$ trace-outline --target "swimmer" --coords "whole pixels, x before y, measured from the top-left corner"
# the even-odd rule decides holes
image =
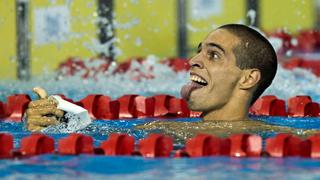
[[[190,82],[181,89],[181,95],[188,103],[189,108],[194,111],[201,111],[203,120],[199,122],[166,122],[156,121],[136,128],[148,130],[159,129],[166,133],[185,140],[199,133],[205,133],[220,136],[226,136],[235,133],[258,133],[263,131],[286,132],[295,133],[301,136],[314,133],[316,131],[308,130],[294,129],[287,127],[283,127],[267,124],[261,121],[248,119],[249,108],[270,85],[274,79],[277,69],[277,57],[274,49],[267,39],[257,31],[244,25],[236,24],[228,24],[220,27],[212,32],[199,44],[197,54],[188,61],[191,67],[190,74]]]
[[[191,67],[190,74],[190,82],[181,89],[181,95],[188,103],[189,108],[194,111],[198,111],[202,112],[203,120],[194,123],[186,122],[164,122],[158,121],[136,127],[148,130],[159,129],[166,133],[181,139],[185,139],[193,136],[198,133],[206,133],[221,136],[226,136],[233,133],[256,133],[262,131],[289,132],[294,132],[292,128],[275,126],[258,121],[249,119],[248,114],[249,108],[259,97],[272,82],[277,70],[277,56],[272,46],[267,39],[255,30],[244,25],[234,24],[228,24],[220,27],[212,32],[199,44],[197,54],[188,61]],[[57,110],[57,105],[49,99],[43,91],[39,88],[34,90],[41,99],[30,103],[27,112],[27,128],[31,131],[38,131],[50,125],[59,123],[58,119],[61,118],[62,112]]]

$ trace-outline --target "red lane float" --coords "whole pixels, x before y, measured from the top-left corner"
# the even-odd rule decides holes
[[[96,78],[98,74],[100,74],[108,76],[110,74],[105,74],[109,68],[112,63],[111,59],[107,57],[101,57],[93,58],[88,61],[84,61],[76,57],[70,57],[65,62],[61,63],[58,69],[58,78],[61,78],[65,76],[72,76],[79,75],[83,78]],[[131,73],[131,79],[134,81],[139,81],[142,79],[154,79],[154,74],[153,72],[154,66],[150,65],[145,66],[143,64],[146,57],[134,57],[129,59],[122,63],[117,64],[115,69],[112,72],[112,74],[120,74],[128,72]],[[185,71],[189,70],[190,66],[188,63],[187,59],[179,58],[171,58],[160,61],[160,63],[165,64],[169,67],[176,72]],[[133,62],[138,63],[138,65],[144,66],[147,72],[141,71],[139,67],[132,67]]]
[[[218,138],[214,136],[205,134],[200,134],[195,137],[190,139],[186,142],[186,146],[185,151],[190,157],[194,157],[211,156],[216,156],[221,155],[221,140]]]
[[[1,133],[0,134],[0,159],[9,158],[13,157],[12,156],[13,144],[13,136],[11,134]]]
[[[282,43],[282,47],[279,49],[277,53],[284,53],[288,51],[289,50],[294,47],[292,43],[292,39],[291,35],[290,35],[287,33],[283,31],[280,31],[276,32],[270,35],[269,37],[277,38],[281,39]]]
[[[140,66],[142,66],[145,59],[144,57],[139,57],[137,58],[132,58],[122,63],[118,64],[117,68],[113,71],[113,74],[130,72],[128,73],[130,73],[131,80],[135,81],[139,81],[143,79],[152,79],[154,78],[153,71],[154,66],[149,66],[145,68],[147,68],[146,71],[141,71]],[[133,67],[132,64],[133,62],[137,63],[139,65],[138,67]]]
[[[171,98],[169,102],[169,113],[175,116],[176,117],[181,118],[186,117],[190,117],[190,110],[189,110],[187,102],[183,99],[177,98]]]
[[[89,69],[86,67],[85,62],[81,59],[77,57],[69,57],[66,61],[60,64],[58,70],[58,77],[71,76],[73,76],[77,74],[82,73],[80,74],[82,78],[88,78],[89,73]]]
[[[236,157],[259,157],[262,152],[262,139],[260,136],[247,134],[236,134],[229,137],[230,138],[222,139],[218,138],[211,135],[204,134],[200,134],[195,137],[188,140],[186,144],[185,152],[191,157],[213,156],[224,155]]]
[[[303,62],[303,59],[299,58],[292,58],[288,60],[282,64],[282,68],[283,67],[286,69],[292,70],[292,69],[301,67]]]
[[[0,119],[3,118],[5,118],[7,116],[6,113],[6,104],[4,104],[4,103],[0,101]]]
[[[296,38],[297,38],[298,42],[297,48],[300,50],[301,50],[304,52],[313,52],[317,49],[319,48],[320,43],[319,39],[320,35],[318,31],[312,30],[306,30],[299,32],[299,33]]]
[[[68,137],[60,139],[58,143],[58,153],[62,155],[69,155],[88,154],[93,154],[94,152],[93,143],[93,139],[92,137],[81,134],[72,134],[68,136]]]
[[[171,137],[159,134],[150,134],[148,137],[139,141],[139,151],[143,157],[169,157],[173,149],[173,140]]]
[[[97,102],[102,95],[98,94],[91,94],[93,95],[89,95],[78,102],[78,104],[87,110],[88,110],[88,111],[90,118],[95,119],[97,119],[94,114],[94,109],[96,109],[98,104]]]
[[[179,58],[171,58],[167,59],[163,60],[165,61],[161,61],[161,63],[165,64],[172,68],[175,72],[186,71],[188,71],[190,68],[190,66],[187,59]]]
[[[157,96],[153,96],[155,100],[155,106],[154,115],[152,116],[157,117],[165,117],[169,115],[170,111],[169,112],[170,100],[175,97],[168,95],[155,95]]]
[[[111,101],[110,97],[108,96],[101,96],[96,102],[97,104],[95,109],[93,109],[94,114],[97,119],[110,120],[114,119],[118,119],[119,115],[119,101],[115,100],[116,101]]]
[[[143,57],[133,57],[129,59],[128,59],[122,63],[118,64],[117,68],[115,69],[113,73],[115,74],[118,73],[124,73],[128,71],[131,67],[132,61],[136,61],[137,63],[142,64],[142,62],[143,62],[145,58]]]
[[[276,53],[285,53],[289,50],[292,50],[298,52],[309,52],[307,53],[314,52],[320,48],[320,32],[316,30],[310,29],[312,30],[305,30],[301,31],[294,37],[287,33],[282,30],[271,34],[269,37],[281,38],[282,42],[282,46],[280,50]]]
[[[297,96],[289,99],[288,104],[288,116],[295,117],[315,117],[319,116],[320,111],[319,104],[312,101],[311,97],[307,96]]]
[[[320,134],[313,135],[302,141],[299,137],[289,134],[282,133],[266,140],[266,144],[264,152],[262,148],[262,139],[259,135],[243,134],[235,134],[223,139],[207,134],[199,134],[193,138],[187,140],[185,148],[175,150],[172,156],[173,146],[173,140],[171,137],[159,134],[151,134],[144,139],[140,140],[135,151],[134,138],[127,134],[111,134],[107,140],[101,143],[100,147],[96,148],[93,147],[93,138],[82,134],[73,134],[59,140],[57,152],[62,155],[78,155],[84,153],[90,154],[114,156],[123,155],[140,155],[144,157],[193,157],[214,156],[249,157],[259,157],[264,154],[274,157],[281,157],[298,156],[308,158],[320,158]],[[9,158],[20,158],[55,152],[53,138],[47,136],[43,134],[33,134],[27,137],[22,138],[20,148],[16,150],[13,149],[13,136],[9,134],[0,133],[0,159]]]
[[[107,155],[132,155],[134,148],[134,137],[130,136],[126,134],[117,134],[113,133],[115,134],[110,134],[108,140],[107,140],[103,142],[102,143],[100,147],[104,150],[104,154]]]
[[[155,105],[155,99],[152,97],[137,96],[136,98],[135,96],[135,109],[134,113],[137,118],[153,117],[152,116],[154,115]]]
[[[286,116],[287,114],[285,108],[285,101],[280,99],[277,99],[277,97],[272,95],[268,95],[260,98],[250,107],[249,112],[254,115],[273,116]]]
[[[261,155],[262,151],[262,139],[260,136],[247,134],[234,134],[236,135],[231,135],[229,138],[231,142],[230,152],[230,156],[239,157],[257,157]]]
[[[29,96],[25,94],[14,94],[16,95],[12,95],[7,98],[6,113],[8,116],[5,118],[12,120],[10,121],[21,122],[22,120],[22,118],[24,113],[27,108],[28,105],[31,100]]]
[[[111,65],[112,61],[109,57],[104,56],[100,56],[96,58],[90,58],[89,62],[92,63],[88,66],[87,64],[88,73],[87,71],[87,77],[96,78],[97,76],[97,74],[101,73],[103,74],[108,70],[110,65]]]
[[[308,137],[309,138],[305,140],[300,143],[300,148],[301,148],[300,152],[300,156],[302,157],[311,158],[320,158],[320,135],[318,134],[316,135],[315,135]]]
[[[29,136],[22,138],[21,143],[20,151],[22,155],[26,156],[30,156],[44,154],[53,153],[54,151],[54,139],[50,137],[43,134],[33,134]]]
[[[91,94],[78,102],[74,102],[63,95],[63,98],[67,100],[83,107],[88,110],[89,114],[92,119],[102,119],[107,120],[123,118],[144,118],[149,117],[170,118],[197,117],[201,117],[201,112],[190,111],[185,100],[168,95],[158,95],[150,97],[146,97],[138,95],[125,95],[113,101],[109,96],[107,96],[96,94]],[[286,112],[285,101],[277,98],[276,96],[268,95],[260,98],[250,107],[249,112],[250,114],[260,116],[279,116],[302,117],[315,117],[320,116],[320,106],[317,102],[312,102],[311,98],[307,96],[299,96],[293,97],[288,100],[288,113]],[[0,102],[0,118],[7,120],[20,122],[30,100],[29,96],[24,94],[14,95],[8,97],[8,102],[7,104]]]
[[[300,138],[291,134],[281,133],[282,134],[277,134],[275,137],[269,138],[266,140],[266,152],[272,157],[280,157],[295,156],[299,156],[300,154],[300,143],[302,142]]]
[[[230,154],[231,146],[231,142],[230,138],[223,138],[222,137],[221,142],[220,146],[221,144],[220,151],[221,155],[225,156],[229,156]]]
[[[309,70],[317,76],[320,77],[320,61],[318,60],[306,60],[302,61],[302,63],[300,67],[305,69]]]
[[[202,112],[190,111],[190,117],[196,118],[201,117]]]
[[[117,99],[118,102],[119,100],[119,118],[136,118],[135,111],[136,107],[135,106],[135,98],[139,95],[130,94],[132,95],[125,95]]]
[[[317,76],[319,77],[320,75],[320,60],[309,60],[301,58],[300,58],[294,57],[296,58],[292,58],[283,63],[282,66],[287,69],[291,70],[295,68],[301,68],[309,70]]]
[[[309,31],[304,31],[306,32],[300,32],[302,33],[298,34],[297,38],[298,42],[298,49],[300,49],[305,52],[313,52],[315,50],[315,46],[317,42],[316,38],[314,38],[314,36],[313,32]]]

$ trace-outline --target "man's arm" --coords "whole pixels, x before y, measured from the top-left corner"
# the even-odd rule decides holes
[[[39,96],[40,100],[31,101],[28,106],[25,117],[27,129],[31,131],[40,131],[49,126],[53,125],[57,125],[62,122],[66,122],[66,126],[60,128],[65,132],[73,132],[84,128],[91,123],[91,119],[89,115],[87,110],[75,104],[69,102],[63,99],[59,96],[52,96],[48,97],[47,93],[44,89],[37,87],[32,90]]]

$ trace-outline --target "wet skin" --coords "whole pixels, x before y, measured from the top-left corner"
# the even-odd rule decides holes
[[[160,120],[158,121],[154,121],[150,123],[143,125],[138,126],[135,128],[145,130],[152,131],[156,130],[167,135],[173,136],[175,140],[175,143],[185,143],[185,140],[194,137],[198,134],[208,134],[220,137],[226,137],[232,134],[245,133],[256,134],[260,134],[261,132],[290,133],[295,134],[301,137],[305,137],[319,132],[315,130],[292,129],[288,127],[271,125],[258,120],[240,120],[230,121],[218,120],[193,122],[173,122]]]
[[[198,49],[198,53],[188,61],[191,67],[190,74],[192,81],[187,85],[182,88],[182,97],[186,99],[191,110],[203,112],[203,120],[199,122],[188,123],[164,121],[158,121],[136,127],[139,129],[152,130],[158,129],[166,134],[171,135],[180,140],[184,140],[194,136],[199,133],[203,133],[212,134],[218,136],[225,136],[236,133],[257,133],[262,131],[289,132],[295,133],[300,132],[300,135],[312,134],[315,131],[306,131],[294,129],[286,127],[281,127],[268,124],[261,121],[248,119],[248,111],[253,92],[254,92],[260,79],[260,71],[257,69],[247,69],[243,70],[236,66],[236,57],[232,49],[240,43],[240,39],[226,30],[222,29],[218,29],[209,34],[200,44]],[[201,85],[193,80],[201,77]]]

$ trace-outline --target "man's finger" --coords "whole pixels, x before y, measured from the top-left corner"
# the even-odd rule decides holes
[[[46,106],[48,107],[34,108],[29,108],[27,111],[27,115],[30,116],[40,116],[47,115],[51,114],[56,116],[59,117],[59,118],[64,116],[64,111],[60,110],[53,106]]]
[[[41,99],[39,100],[31,101],[28,105],[29,108],[42,107],[48,106],[52,106],[57,107],[57,102],[51,99]]]
[[[28,124],[27,129],[32,132],[37,132],[41,131],[44,127],[39,126],[32,124]]]
[[[59,121],[54,117],[47,117],[35,116],[31,116],[29,117],[28,118],[28,125],[32,125],[30,124],[37,126],[42,126],[47,127],[45,126],[55,125],[59,124]]]
[[[44,99],[48,97],[46,90],[42,89],[44,88],[39,87],[35,87],[34,89],[33,87],[33,92],[34,92],[38,95],[40,99]]]
[[[65,112],[64,111],[59,109],[55,109],[54,114],[55,115],[60,118],[64,116]]]

